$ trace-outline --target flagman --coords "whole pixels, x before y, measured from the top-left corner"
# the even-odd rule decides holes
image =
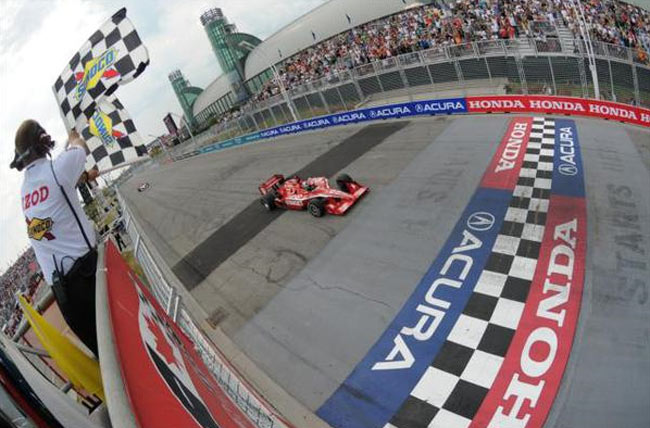
[[[80,179],[94,180],[98,174],[96,170],[84,172],[87,150],[84,140],[74,130],[69,133],[68,148],[55,159],[50,159],[50,153],[55,143],[47,132],[35,120],[25,120],[18,129],[15,138],[15,157],[10,166],[20,171],[25,170],[21,193],[21,202],[30,241],[47,283],[51,285],[58,305],[67,323],[80,340],[97,356],[97,346],[95,312],[95,274],[97,262],[96,237],[94,229],[81,207],[75,187]]]

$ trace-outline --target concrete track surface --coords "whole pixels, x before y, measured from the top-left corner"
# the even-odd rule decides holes
[[[436,258],[473,195],[514,116],[486,116],[429,118],[342,127],[256,143],[161,166],[127,181],[120,189],[134,215],[180,280],[223,332],[265,373],[303,405],[337,427],[346,423],[332,422],[321,409],[344,384],[402,309]],[[599,120],[575,119],[584,167],[588,229],[584,287],[573,346],[550,412],[545,412],[545,427],[650,427],[650,255],[650,131]],[[258,202],[257,186],[274,173],[334,176],[343,171],[372,189],[345,217],[312,218],[307,212],[265,212]],[[386,419],[396,427],[417,426],[436,413],[419,402],[410,408],[414,417]],[[152,184],[144,193],[136,190],[143,181]],[[447,426],[462,426],[460,419]]]

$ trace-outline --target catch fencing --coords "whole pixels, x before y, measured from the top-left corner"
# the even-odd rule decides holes
[[[418,94],[454,91],[454,96],[490,94],[519,95],[541,95],[600,99],[650,108],[650,66],[644,52],[594,41],[595,70],[591,71],[584,41],[560,36],[537,39],[492,40],[429,49],[389,58],[360,66],[351,70],[337,71],[317,80],[289,89],[286,96],[279,94],[264,100],[251,102],[241,108],[239,116],[213,126],[194,143],[199,146],[206,143],[252,133],[294,121],[287,103],[291,103],[299,120],[355,109],[373,100],[399,97],[408,98],[410,102],[418,98]],[[204,128],[215,117],[209,108],[197,115],[199,126]],[[597,85],[600,93],[594,93]]]

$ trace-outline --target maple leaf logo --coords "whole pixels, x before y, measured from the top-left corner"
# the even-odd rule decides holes
[[[165,360],[167,364],[174,364],[178,365],[174,356],[173,349],[170,345],[166,337],[160,328],[157,322],[146,316],[147,323],[150,330],[154,335],[156,340],[156,350]]]

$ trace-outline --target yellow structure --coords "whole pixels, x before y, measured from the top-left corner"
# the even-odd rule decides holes
[[[98,362],[87,355],[44,319],[35,309],[30,306],[23,296],[19,296],[19,302],[29,323],[45,349],[74,386],[83,389],[105,401],[100,369]]]

